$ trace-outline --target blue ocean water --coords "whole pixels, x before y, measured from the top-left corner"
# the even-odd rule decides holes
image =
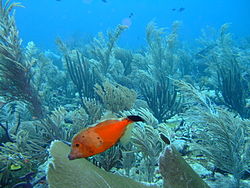
[[[131,48],[142,47],[145,43],[145,28],[148,22],[155,21],[158,26],[166,28],[166,32],[170,28],[173,21],[177,20],[182,22],[180,33],[180,38],[187,41],[192,41],[201,35],[201,29],[208,26],[218,28],[225,23],[232,23],[230,30],[236,38],[246,37],[250,35],[250,0],[107,0],[104,2],[101,0],[26,0],[22,2],[25,8],[19,8],[16,14],[17,24],[20,31],[20,35],[24,42],[24,44],[30,41],[34,41],[40,48],[46,49],[55,47],[54,41],[56,37],[61,37],[65,40],[72,40],[79,37],[87,39],[94,36],[99,32],[106,32],[106,30],[115,28],[119,24],[129,22],[130,27],[122,36],[119,43],[122,47]],[[185,8],[180,13],[179,8]]]

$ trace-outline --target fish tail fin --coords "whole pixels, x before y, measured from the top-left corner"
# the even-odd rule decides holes
[[[134,115],[130,115],[132,116],[127,116],[127,120],[128,119],[133,122],[141,122],[139,121],[144,122],[145,121],[142,117]]]

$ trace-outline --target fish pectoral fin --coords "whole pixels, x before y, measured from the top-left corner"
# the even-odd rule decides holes
[[[123,135],[120,139],[121,144],[124,145],[128,144],[132,136],[132,130],[134,126],[133,124],[129,124],[126,129]]]

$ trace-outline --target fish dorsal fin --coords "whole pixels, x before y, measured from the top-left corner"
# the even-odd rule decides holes
[[[126,129],[126,130],[123,135],[120,139],[121,144],[124,145],[128,144],[131,138],[132,134],[132,130],[134,126],[133,122],[132,124],[129,124]]]

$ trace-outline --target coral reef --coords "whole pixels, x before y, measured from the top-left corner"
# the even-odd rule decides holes
[[[247,78],[243,76],[244,74],[248,75],[248,68],[245,62],[247,58],[242,55],[237,46],[233,44],[232,34],[228,31],[231,24],[226,23],[221,26],[218,32],[214,32],[216,33],[212,40],[207,39],[205,36],[201,41],[206,47],[202,53],[202,57],[205,61],[206,67],[204,72],[209,73],[210,78],[207,78],[207,86],[211,88],[215,89],[218,100],[229,108],[239,113],[241,117],[245,118],[249,118],[249,109],[246,104],[247,99],[249,96],[249,87],[247,83]],[[208,86],[208,82],[210,85]],[[208,75],[205,76],[208,77]]]
[[[247,122],[243,121],[239,118],[234,117],[234,114],[226,111],[222,109],[217,109],[216,114],[211,114],[202,112],[200,117],[203,118],[201,121],[203,125],[206,121],[206,128],[202,128],[197,130],[197,134],[199,139],[200,139],[198,148],[202,153],[213,161],[217,168],[225,171],[230,173],[234,176],[235,180],[235,187],[240,187],[240,180],[244,172],[248,170],[249,168],[250,157],[246,155],[249,148],[249,140],[248,142],[249,135],[246,131]],[[223,154],[220,152],[223,151]]]
[[[143,178],[146,178],[142,180],[149,182],[153,182],[154,180],[155,173],[156,169],[156,166],[158,162],[158,158],[160,154],[163,149],[163,143],[159,136],[160,132],[160,130],[164,133],[167,128],[166,126],[162,125],[159,126],[163,126],[159,129],[156,129],[151,126],[146,124],[142,125],[141,124],[134,128],[133,133],[131,140],[132,143],[137,149],[139,151],[142,153],[142,157],[140,165],[141,170],[140,170],[142,174],[144,174]]]
[[[231,56],[232,55],[227,55],[227,63],[218,67],[218,86],[220,91],[223,98],[223,102],[230,108],[234,110],[239,113],[241,117],[245,118],[250,116],[250,109],[246,108],[246,98],[247,88],[244,87],[243,78],[241,70],[237,61],[236,58]]]
[[[127,88],[118,84],[113,84],[107,81],[105,81],[102,85],[102,86],[98,84],[95,85],[95,90],[98,95],[101,99],[106,109],[116,113],[120,111],[127,110],[129,110],[134,105],[137,95],[135,91]]]
[[[146,36],[147,42],[149,46],[149,55],[150,63],[154,64],[153,69],[153,74],[157,80],[161,80],[167,78],[165,77],[170,75],[173,76],[176,72],[176,71],[178,64],[178,57],[176,54],[177,48],[176,50],[177,42],[178,31],[180,24],[180,22],[175,21],[177,22],[174,22],[172,27],[172,31],[169,35],[165,36],[164,29],[162,28],[158,28],[154,22],[150,22],[147,26],[146,31]]]
[[[159,139],[159,135],[157,130],[156,130],[151,126],[149,126],[145,125],[144,127],[140,127],[133,130],[135,131],[132,138],[132,142],[138,150],[142,152],[143,156],[141,165],[140,166],[145,169],[140,170],[146,175],[143,177],[148,178],[144,181],[153,182],[153,180],[156,168],[155,167],[158,162],[158,157],[162,149],[162,144],[160,140]]]
[[[60,39],[57,39],[57,43],[62,52],[63,52],[64,58],[70,77],[74,84],[77,89],[81,102],[86,111],[87,109],[83,101],[83,97],[85,97],[90,98],[95,96],[94,90],[94,86],[97,81],[95,76],[90,66],[90,64],[88,60],[83,56],[80,51],[76,50],[74,50],[70,51]]]
[[[124,68],[124,76],[128,76],[132,71],[132,65],[131,65],[133,60],[133,56],[131,51],[125,49],[117,48],[116,50],[115,48],[114,54],[115,58],[121,61],[122,64]]]
[[[89,50],[91,54],[91,56],[94,56],[97,60],[99,62],[98,65],[97,69],[98,69],[100,74],[104,73],[105,74],[107,73],[110,68],[111,64],[110,59],[112,52],[113,49],[116,42],[124,30],[127,29],[127,26],[123,25],[118,25],[116,29],[113,31],[109,31],[107,34],[107,40],[105,37],[103,33],[99,33],[98,36],[98,38],[94,38],[94,40],[90,45]]]
[[[180,22],[174,22],[171,29],[160,28],[153,21],[146,26],[146,46],[139,49],[129,49],[120,47],[118,40],[127,27],[120,25],[106,34],[102,31],[95,37],[87,41],[79,40],[77,44],[70,44],[60,39],[56,40],[60,53],[48,50],[44,51],[38,48],[39,44],[32,42],[23,47],[15,23],[15,8],[21,5],[10,0],[0,0],[0,187],[33,187],[37,186],[50,187],[169,187],[208,187],[204,180],[213,188],[227,184],[234,187],[247,187],[249,180],[250,149],[249,136],[250,95],[249,44],[236,44],[228,30],[230,24],[224,24],[216,32],[214,29],[202,32],[202,36],[198,40],[199,44],[184,44],[179,38]],[[128,126],[123,138],[107,151],[86,159],[68,160],[69,146],[73,136],[80,130],[104,120],[123,118],[130,115],[138,115],[146,121]]]
[[[206,96],[198,91],[190,85],[182,82],[177,82],[177,84],[184,93],[188,96],[192,97],[192,102],[190,99],[190,106],[192,106],[186,113],[187,118],[195,124],[191,125],[195,128],[195,137],[193,146],[199,151],[212,161],[213,161],[216,167],[227,172],[232,174],[234,178],[234,187],[240,187],[240,180],[244,172],[249,170],[250,159],[248,154],[250,142],[249,141],[249,131],[247,128],[249,121],[245,120],[245,121],[238,117],[236,117],[234,113],[230,112],[226,109],[221,108],[212,103],[210,99]]]
[[[85,105],[86,110],[87,108],[86,113],[88,114],[89,118],[89,123],[91,124],[96,122],[101,119],[101,118],[103,114],[103,110],[104,112],[102,104],[97,100],[94,98],[90,99],[92,98],[84,98],[83,101]]]
[[[36,89],[32,83],[32,75],[30,70],[34,62],[30,62],[25,60],[21,51],[21,40],[18,35],[18,31],[15,24],[14,14],[10,14],[15,7],[22,6],[18,3],[13,3],[9,0],[7,0],[4,5],[2,0],[0,2],[1,7],[0,12],[0,60],[0,95],[5,97],[7,101],[19,100],[30,103],[35,117],[43,117],[43,111],[41,103]]]
[[[121,165],[122,156],[122,152],[120,147],[121,146],[117,145],[104,152],[99,155],[94,157],[93,159],[95,164],[100,167],[106,170],[107,171],[111,171],[112,168],[116,168],[120,166],[118,165]]]
[[[172,81],[168,78],[164,79],[163,79],[159,82],[152,84],[154,85],[147,83],[141,84],[141,91],[142,95],[145,99],[150,108],[153,112],[155,117],[161,122],[165,122],[164,121],[181,112],[182,104],[182,99],[177,93],[175,86],[172,85]]]

